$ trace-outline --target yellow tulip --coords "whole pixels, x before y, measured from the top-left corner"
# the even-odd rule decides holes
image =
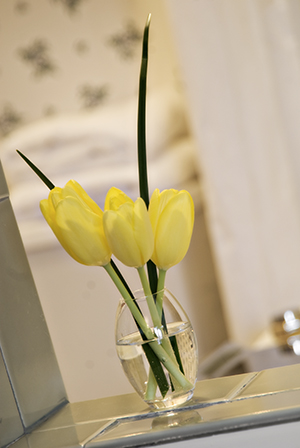
[[[103,226],[103,212],[78,183],[71,179],[64,188],[56,187],[51,190],[48,197],[40,202],[40,207],[43,215],[59,241],[68,254],[78,262],[85,265],[96,266],[105,266],[110,262],[111,256],[111,250],[105,237]]]
[[[138,268],[144,265],[150,258],[152,254],[154,241],[151,225],[145,202],[139,197],[135,202],[121,191],[113,187],[108,193],[106,199],[103,220],[105,235],[114,255],[125,265]]]
[[[189,193],[184,190],[178,191],[173,189],[165,190],[161,192],[157,188],[152,195],[149,206],[149,211],[150,219],[154,235],[154,251],[151,259],[159,269],[166,270],[178,263],[184,258],[189,246],[192,234],[194,222],[194,206],[193,201]]]

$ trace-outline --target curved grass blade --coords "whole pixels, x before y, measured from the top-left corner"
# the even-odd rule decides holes
[[[143,36],[142,53],[142,57],[140,73],[139,86],[138,109],[138,124],[137,128],[138,158],[139,185],[140,195],[148,209],[149,203],[148,176],[147,171],[146,137],[146,102],[147,80],[148,56],[148,50],[149,30],[151,18],[151,14],[149,14],[146,23]],[[155,265],[150,259],[147,264],[147,268],[150,286],[152,293],[156,293],[157,289],[157,270]]]
[[[151,14],[148,14],[143,36],[142,57],[140,73],[139,88],[138,111],[138,136],[137,140],[138,144],[138,160],[140,196],[145,202],[148,209],[149,203],[148,176],[147,171],[146,137],[146,104],[147,82],[148,56],[148,52],[149,30],[151,18]],[[152,292],[154,295],[157,291],[158,278],[156,265],[150,260],[147,263],[147,268],[150,286]],[[174,336],[170,338],[177,361],[182,372],[183,372],[183,368],[177,343],[176,337]],[[167,331],[167,327],[165,321],[164,313],[163,311],[162,320],[162,324]]]
[[[36,166],[23,154],[18,150],[16,150],[17,152],[30,167],[38,176],[46,185],[51,191],[55,186]]]
[[[149,29],[151,17],[149,13],[146,23],[143,36],[142,52],[142,56],[140,72],[138,104],[138,120],[137,133],[138,155],[139,182],[140,196],[145,201],[147,208],[149,204],[148,182],[147,169],[146,142],[146,97],[147,79],[148,57],[148,45]]]

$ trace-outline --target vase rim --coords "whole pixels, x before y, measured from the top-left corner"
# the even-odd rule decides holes
[[[151,295],[146,295],[143,289],[142,288],[135,290],[132,292],[133,296],[133,300],[138,300],[152,296],[155,296],[163,292],[163,293],[167,292],[171,294],[171,293],[167,287],[164,287],[164,288],[154,293],[151,293]],[[123,297],[121,295],[120,300],[121,300],[125,301]]]

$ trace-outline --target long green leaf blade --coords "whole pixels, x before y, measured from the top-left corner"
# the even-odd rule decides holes
[[[138,111],[137,141],[138,147],[138,158],[139,180],[140,197],[145,201],[147,208],[149,204],[148,180],[147,169],[146,142],[146,97],[147,79],[148,57],[148,45],[149,29],[151,17],[149,13],[145,27],[143,36],[142,55],[139,84]]]
[[[149,195],[148,182],[147,163],[146,140],[146,104],[147,82],[148,53],[149,30],[151,18],[151,14],[149,14],[146,23],[143,36],[142,55],[140,74],[139,87],[138,110],[138,136],[137,140],[138,144],[138,163],[140,196],[144,200],[147,207],[149,206]],[[157,289],[157,269],[153,262],[149,259],[147,266],[149,281],[152,293],[156,293]]]
[[[55,186],[36,166],[23,154],[18,150],[16,150],[17,152],[30,167],[38,176],[46,185],[51,191]]]

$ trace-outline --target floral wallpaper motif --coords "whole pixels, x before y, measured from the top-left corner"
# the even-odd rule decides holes
[[[76,10],[80,3],[82,3],[83,0],[53,0],[54,2],[61,3],[65,8],[71,12],[73,12]]]
[[[20,14],[26,13],[27,9],[28,9],[29,5],[27,1],[17,1],[15,4],[15,9],[18,13],[22,13]]]
[[[137,44],[141,41],[142,37],[142,33],[140,31],[135,25],[134,23],[128,23],[125,27],[123,31],[112,36],[108,41],[109,44],[116,49],[122,58],[127,59],[134,57],[136,49]]]
[[[172,59],[163,7],[160,0],[76,0],[2,0],[0,4],[0,139],[19,127],[51,115],[66,113],[77,113],[83,110],[88,110],[137,95],[140,63],[142,33],[148,13],[152,12],[150,51],[151,50],[151,65],[148,86],[169,82],[175,78],[176,68]]]
[[[50,0],[11,0],[0,2],[0,138],[22,125],[41,118],[58,113],[73,112],[97,107],[104,103],[115,100],[119,97],[133,94],[136,89],[134,76],[138,73],[141,40],[146,11],[142,20],[136,17],[132,1],[122,0]],[[132,80],[126,83],[132,73]]]
[[[49,46],[46,40],[39,39],[35,39],[29,46],[20,48],[18,51],[18,53],[22,60],[30,65],[35,76],[42,76],[47,74],[55,70],[56,68],[54,63],[51,59],[51,55],[49,53]]]
[[[0,111],[0,133],[3,137],[4,136],[8,134],[23,122],[22,117],[18,112],[14,110],[10,104],[6,104],[2,109],[2,111]]]
[[[102,86],[95,86],[85,85],[81,87],[80,88],[80,97],[84,108],[89,109],[97,106],[103,102],[107,96],[109,92],[109,91],[108,87],[104,85]]]

